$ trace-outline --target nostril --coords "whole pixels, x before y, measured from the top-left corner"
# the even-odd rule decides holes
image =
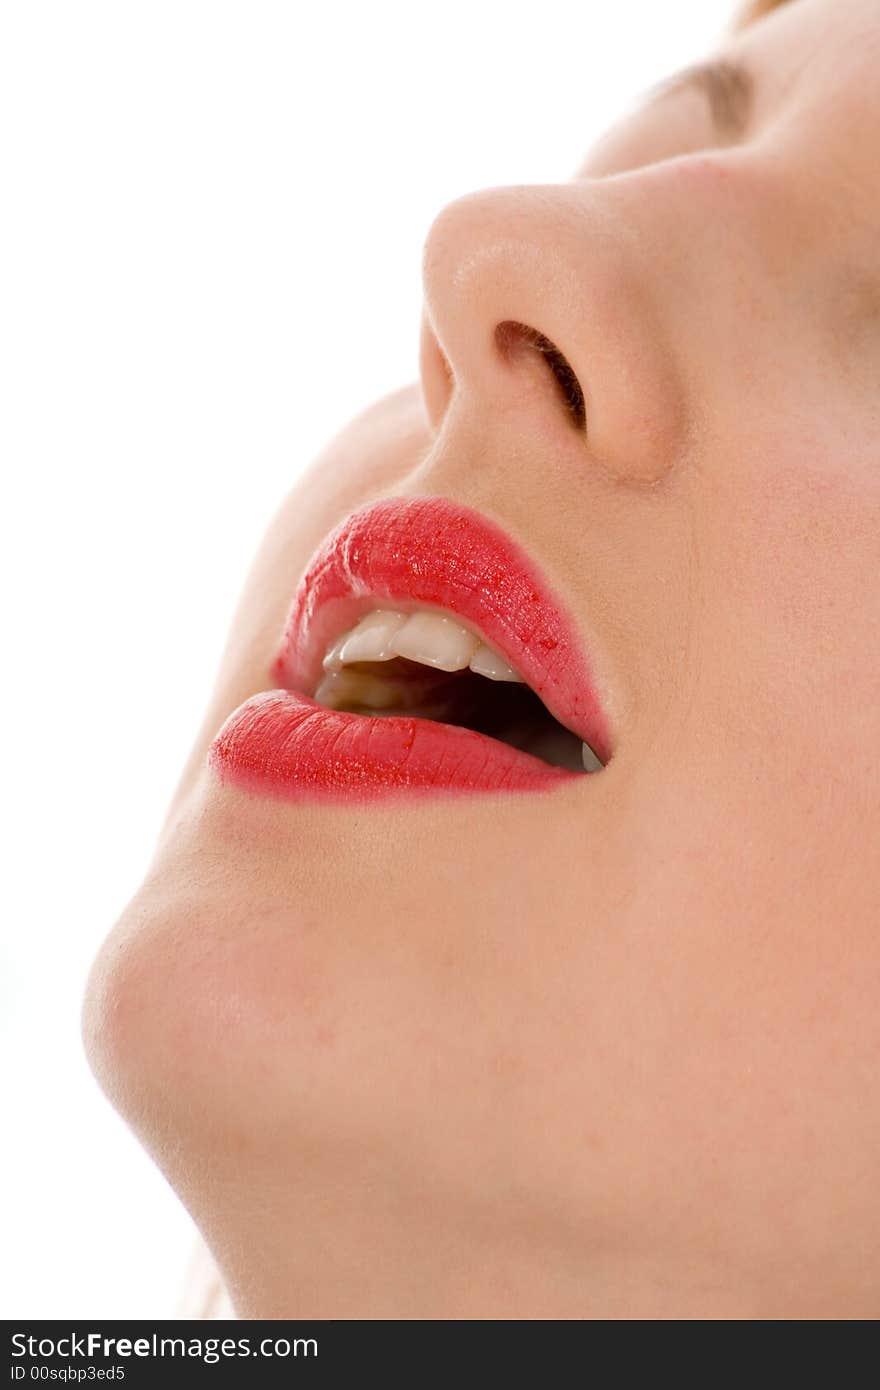
[[[586,428],[586,414],[584,397],[576,375],[565,357],[543,335],[538,335],[539,341],[535,345],[545,356],[547,363],[555,378],[576,429],[583,432]]]
[[[585,400],[576,375],[565,357],[548,338],[530,326],[512,321],[505,321],[498,324],[495,331],[496,344],[503,356],[509,357],[520,347],[525,345],[539,352],[546,362],[554,378],[574,426],[580,431],[585,432],[586,428]]]

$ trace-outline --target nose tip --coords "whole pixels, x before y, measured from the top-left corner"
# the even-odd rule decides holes
[[[427,413],[434,428],[439,426],[457,390],[496,412],[523,395],[527,387],[536,388],[541,407],[563,411],[582,428],[585,420],[584,391],[557,326],[547,280],[555,274],[551,216],[544,227],[535,218],[535,189],[496,188],[462,196],[443,208],[433,222],[423,248],[424,305],[420,341],[420,368]]]
[[[656,260],[656,238],[640,234],[636,195],[598,180],[586,183],[498,187],[467,194],[444,207],[432,223],[423,247],[422,271],[424,298],[419,355],[423,398],[429,423],[438,432],[455,400],[456,411],[479,420],[483,429],[544,432],[551,414],[588,442],[591,456],[608,471],[651,482],[667,468],[681,424],[682,383],[666,330],[672,318],[664,287],[668,281]]]

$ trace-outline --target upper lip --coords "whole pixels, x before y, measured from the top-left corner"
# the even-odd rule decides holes
[[[555,719],[587,743],[605,764],[612,752],[608,722],[595,688],[591,666],[581,646],[574,621],[530,558],[499,524],[444,496],[408,495],[384,497],[356,510],[334,528],[313,553],[298,586],[272,673],[284,687],[310,694],[316,690],[328,645],[380,600],[408,600],[443,608],[465,619],[521,674]]]

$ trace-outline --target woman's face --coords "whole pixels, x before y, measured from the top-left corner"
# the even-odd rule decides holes
[[[880,1230],[880,869],[880,161],[880,13],[875,0],[796,0],[727,41],[718,55],[748,64],[754,100],[740,131],[695,87],[668,92],[620,119],[568,184],[490,188],[444,207],[426,237],[420,379],[355,418],[300,480],[266,535],[234,624],[213,698],[147,876],[97,960],[85,1004],[85,1037],[94,1069],[203,1229],[240,1315],[345,1317],[876,1316]],[[613,753],[606,767],[539,789],[327,801],[265,794],[225,777],[208,752],[222,723],[245,700],[278,684],[272,670],[294,592],[314,552],[344,517],[378,498],[444,497],[496,523],[527,553],[570,614],[603,701]],[[526,325],[564,356],[584,396],[585,428],[574,424],[547,355],[503,325]]]

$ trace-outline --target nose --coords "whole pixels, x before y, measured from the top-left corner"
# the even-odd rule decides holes
[[[431,225],[423,250],[423,307],[420,348],[420,375],[426,414],[436,432],[453,410],[480,417],[482,425],[525,432],[546,430],[550,416],[583,438],[591,457],[619,475],[650,483],[668,469],[682,426],[682,386],[664,313],[663,270],[649,255],[650,242],[598,179],[572,184],[498,187],[465,195],[444,207]]]

